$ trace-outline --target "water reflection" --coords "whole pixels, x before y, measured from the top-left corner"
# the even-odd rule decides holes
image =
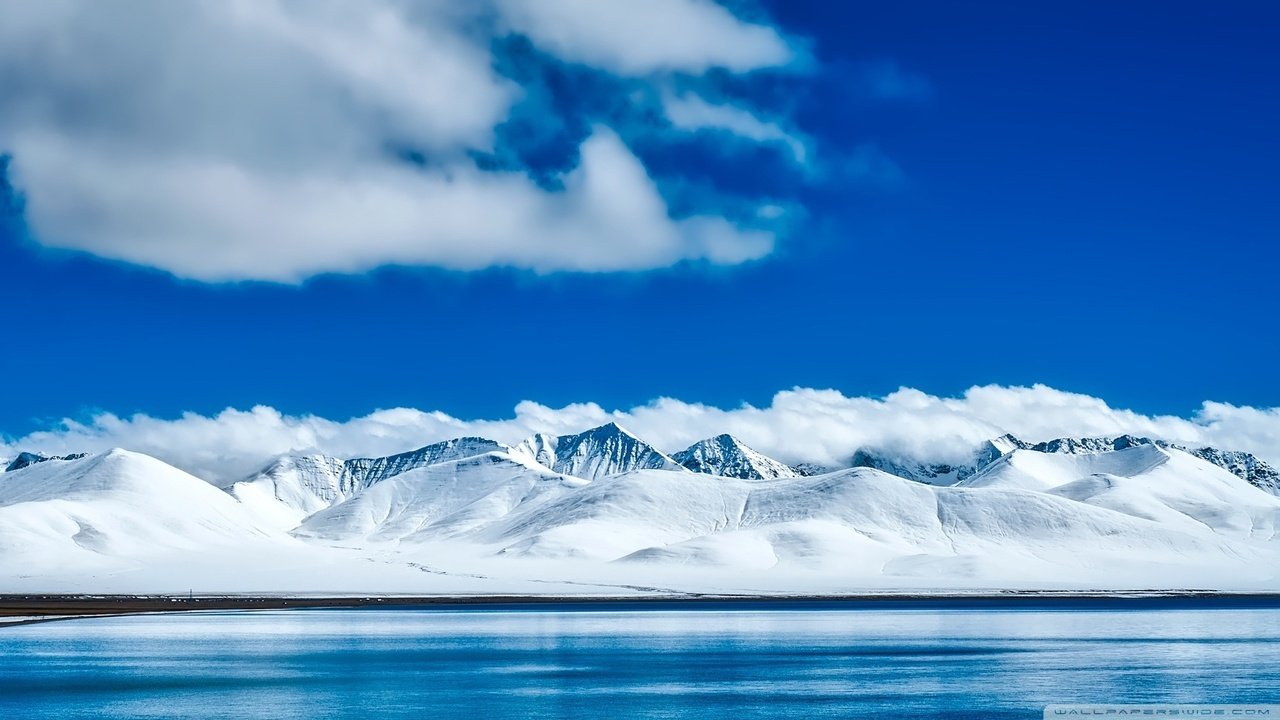
[[[556,611],[552,610],[341,610],[198,614],[98,619],[25,626],[0,630],[0,717],[70,717],[423,718],[477,717],[746,718],[867,716],[886,709],[926,711],[944,716],[981,708],[996,717],[1039,717],[1040,707],[1051,702],[1280,702],[1280,611],[1274,609],[1117,611],[1039,610],[735,610]]]

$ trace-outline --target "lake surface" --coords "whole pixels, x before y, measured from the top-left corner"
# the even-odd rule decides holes
[[[1040,717],[1043,705],[1063,702],[1280,703],[1280,609],[1082,609],[1065,602],[1061,607],[919,607],[783,605],[617,608],[565,606],[221,612],[86,619],[0,628],[0,718],[146,718],[150,717],[335,718],[692,718],[869,717],[890,709],[940,717]]]

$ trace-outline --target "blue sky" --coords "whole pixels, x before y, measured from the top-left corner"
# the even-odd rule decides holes
[[[597,138],[609,181],[628,172],[626,149],[642,164],[673,219],[711,214],[734,226],[732,245],[708,245],[686,232],[674,256],[639,247],[613,271],[563,271],[590,246],[543,266],[536,260],[490,263],[462,254],[387,267],[315,271],[291,256],[293,277],[246,277],[273,262],[259,243],[228,248],[245,262],[225,265],[235,282],[199,276],[220,261],[217,247],[166,260],[91,237],[96,215],[74,225],[31,216],[38,203],[64,211],[55,163],[40,168],[30,117],[0,116],[0,149],[12,155],[10,205],[0,244],[0,299],[9,310],[0,433],[13,436],[100,411],[165,417],[265,404],[286,412],[344,418],[394,406],[438,409],[460,417],[503,417],[521,400],[629,407],[663,395],[721,406],[768,403],[777,391],[800,385],[878,397],[905,386],[950,396],[974,385],[1044,383],[1150,413],[1191,413],[1206,399],[1265,407],[1280,405],[1274,269],[1280,256],[1280,94],[1273,89],[1280,56],[1272,31],[1280,13],[1272,3],[1186,4],[898,3],[793,2],[732,6],[741,21],[772,29],[792,52],[786,61],[725,55],[680,72],[659,69],[643,55],[612,57],[540,43],[538,26],[500,34],[488,47],[500,77],[521,87],[518,99],[499,106],[494,144],[466,154],[482,171],[520,172],[548,196],[565,192],[588,138]],[[682,131],[660,117],[674,98],[742,109],[805,148],[802,163],[786,140],[752,141],[720,130]],[[170,139],[152,130],[110,148],[121,174],[89,187],[95,213],[116,200],[112,183],[131,183],[133,158]],[[80,103],[73,121],[40,121],[77,140],[130,126],[93,102]],[[435,168],[458,161],[419,128],[395,149],[405,167]],[[18,92],[32,108],[47,90],[18,56],[0,54],[0,81],[23,78]],[[628,209],[589,229],[624,233]],[[573,226],[563,242],[612,243]],[[560,257],[555,232],[530,228],[543,236],[545,257]],[[184,206],[160,198],[155,213],[181,216]],[[772,250],[757,260],[754,240],[764,232]],[[130,216],[128,229],[159,223]]]

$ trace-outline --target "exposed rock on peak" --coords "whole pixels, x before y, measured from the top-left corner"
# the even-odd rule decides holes
[[[730,434],[722,434],[715,437],[703,440],[672,456],[674,460],[693,472],[745,479],[771,479],[785,477],[795,477],[799,475],[795,470],[752,449]]]
[[[554,441],[543,446],[544,456],[554,458],[550,468],[560,473],[590,480],[640,469],[684,470],[683,466],[615,423],[611,422],[582,433],[557,437]]]
[[[59,456],[46,456],[36,453],[23,451],[10,462],[9,462],[4,471],[7,472],[18,470],[39,463],[55,460],[65,461],[82,459],[86,457],[87,453],[76,453]]]

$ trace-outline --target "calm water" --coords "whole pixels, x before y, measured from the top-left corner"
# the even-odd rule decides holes
[[[594,610],[567,606],[555,609],[390,610],[386,609],[184,614],[55,622],[0,629],[0,718],[46,717],[73,718],[201,717],[290,718],[698,718],[861,717],[889,708],[925,710],[938,717],[960,717],[981,709],[1000,717],[1040,717],[1040,708],[1050,702],[1280,702],[1280,609],[1085,610],[1062,608],[764,609],[762,605],[728,608]]]

